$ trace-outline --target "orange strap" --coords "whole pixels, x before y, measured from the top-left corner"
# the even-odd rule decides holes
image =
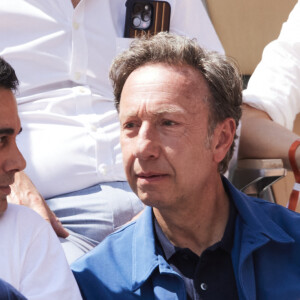
[[[291,146],[289,150],[289,158],[290,164],[294,174],[295,179],[295,183],[292,191],[290,197],[287,207],[291,210],[295,211],[297,204],[299,196],[300,186],[300,172],[297,166],[296,157],[295,158],[295,153],[298,147],[299,145],[300,147],[300,140],[296,140]]]

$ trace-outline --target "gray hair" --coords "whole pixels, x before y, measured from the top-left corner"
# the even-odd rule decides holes
[[[227,118],[233,118],[237,127],[241,118],[242,90],[242,83],[240,74],[236,65],[233,61],[218,53],[202,49],[196,41],[196,40],[164,32],[150,37],[144,36],[133,41],[129,49],[117,56],[112,65],[110,71],[110,75],[113,85],[116,109],[119,111],[120,100],[123,87],[127,79],[132,72],[143,65],[151,63],[165,63],[171,65],[185,65],[190,66],[202,74],[208,86],[210,93],[209,97],[205,100],[209,106],[208,137],[211,137],[217,125]],[[218,168],[220,173],[225,173],[234,150],[235,143],[234,141],[225,157],[219,164]]]

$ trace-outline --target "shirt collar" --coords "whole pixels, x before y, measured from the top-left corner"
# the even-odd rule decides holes
[[[224,187],[228,196],[232,201],[236,209],[238,215],[239,223],[244,224],[244,228],[247,228],[248,231],[254,238],[259,239],[259,238],[271,240],[281,243],[289,243],[294,242],[293,238],[283,230],[283,228],[273,221],[269,214],[276,209],[277,205],[273,204],[261,199],[257,198],[250,197],[235,188],[226,178],[222,176],[222,179]],[[267,205],[270,208],[265,209]]]
[[[158,241],[162,248],[166,260],[169,260],[174,253],[176,252],[176,248],[168,239],[163,232],[154,215],[153,216],[154,220],[154,224],[156,237]]]
[[[223,248],[226,252],[230,253],[233,245],[234,239],[235,224],[236,214],[237,214],[236,209],[230,200],[229,216],[222,240],[208,248],[214,250],[218,248]],[[155,217],[153,215],[154,221],[154,226],[156,237],[162,248],[166,260],[169,260],[174,253],[181,250],[183,249],[173,245],[165,235],[162,230]]]
[[[273,205],[262,200],[250,198],[236,189],[227,179],[223,177],[223,183],[229,196],[237,210],[236,223],[235,227],[242,226],[244,231],[246,227],[248,232],[243,235],[249,235],[249,234],[257,239],[264,237],[263,243],[265,243],[270,239],[280,243],[290,243],[294,242],[293,238],[284,231],[285,230],[273,221],[263,207],[265,205]],[[133,235],[132,246],[133,260],[132,289],[135,290],[141,286],[151,275],[155,268],[158,267],[160,272],[172,272],[172,271],[164,259],[161,252],[155,240],[155,233],[152,208],[150,207],[146,207],[144,213],[137,219]],[[252,246],[256,248],[259,247],[259,243],[257,242]]]

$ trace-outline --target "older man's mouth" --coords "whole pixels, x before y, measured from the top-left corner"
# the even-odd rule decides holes
[[[158,182],[165,179],[170,176],[167,174],[151,172],[146,172],[148,173],[140,173],[136,175],[138,180],[145,183],[149,182],[150,183],[154,182]]]

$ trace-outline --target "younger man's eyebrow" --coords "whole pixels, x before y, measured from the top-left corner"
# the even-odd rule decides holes
[[[12,128],[0,128],[0,134],[3,135],[3,134],[8,135],[13,135],[15,132],[16,131]],[[19,129],[21,130],[17,133],[20,134],[22,132],[22,128]]]

